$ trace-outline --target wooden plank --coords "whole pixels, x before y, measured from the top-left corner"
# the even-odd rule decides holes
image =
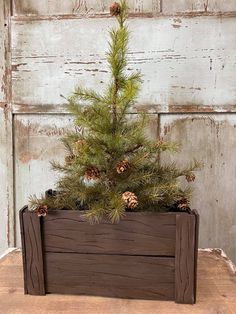
[[[103,296],[127,298],[172,300],[174,296],[174,258],[163,258],[153,257],[131,256],[106,255],[59,253],[45,253],[45,262],[47,275],[46,288],[46,292],[73,294],[82,294]]]
[[[163,0],[162,9],[162,10],[164,14],[168,13],[193,12],[199,11],[197,12],[221,12],[236,11],[236,2],[233,0],[222,1],[216,0],[197,0],[199,1],[191,0],[183,0],[179,1],[167,0]]]
[[[83,15],[88,16],[97,14],[102,13],[109,13],[109,9],[112,2],[113,1],[107,0],[69,1],[68,0],[50,1],[44,0],[40,1],[28,0],[13,0],[14,8],[14,15],[48,15],[63,14],[61,15],[70,14]],[[128,0],[128,4],[131,12],[136,13],[147,13],[151,12],[155,13],[159,12],[160,8],[160,0],[136,0],[134,1]]]
[[[10,37],[10,22],[9,18],[10,14],[10,1],[0,1],[0,187],[0,198],[1,202],[0,219],[1,223],[0,242],[0,255],[6,250],[8,246],[14,246],[14,218],[13,185],[13,171],[12,148],[12,122],[11,99],[11,74]]]
[[[223,17],[207,16],[209,17],[181,18],[177,19],[164,17],[158,18],[131,19],[129,23],[132,35],[130,45],[128,73],[138,68],[143,74],[143,87],[136,104],[145,112],[157,108],[166,112],[175,106],[186,106],[190,110],[197,106],[214,111],[214,106],[218,106],[218,111],[225,106],[235,106],[236,100],[235,82],[236,76],[236,64],[235,59],[236,41],[234,31],[235,17]],[[109,70],[105,59],[107,48],[107,31],[113,24],[113,19],[98,19],[67,20],[35,21],[24,22],[20,21],[13,21],[13,99],[14,103],[30,105],[62,105],[66,102],[59,95],[69,96],[76,84],[103,91],[110,78]],[[202,40],[192,40],[200,37]]]
[[[134,104],[130,109],[130,114],[134,114],[139,113],[143,111],[147,111],[151,114],[172,113],[231,113],[236,113],[236,105],[227,105],[221,106],[213,105],[215,106],[193,105],[169,105],[165,106],[157,105],[149,106],[147,109],[147,106],[140,104]],[[14,103],[13,106],[13,114],[39,114],[37,115],[44,114],[69,114],[68,106],[63,104],[59,105],[36,105],[18,104]]]
[[[196,180],[187,186],[193,188],[193,194],[191,200],[191,208],[197,208],[201,217],[200,236],[199,243],[200,247],[222,247],[233,260],[236,261],[236,249],[234,240],[236,236],[236,217],[235,213],[236,195],[235,157],[236,155],[236,114],[197,114],[193,115],[189,114],[169,114],[160,116],[160,120],[161,138],[179,143],[181,148],[179,153],[171,155],[163,153],[161,158],[162,162],[175,162],[181,167],[189,164],[189,162],[195,158],[203,162],[204,166],[202,170],[196,172]],[[182,185],[186,187],[187,181],[183,177]]]
[[[6,36],[6,32],[4,24],[5,24],[4,8],[4,4],[2,0],[0,3],[0,102],[4,102],[6,100],[5,97],[5,91],[6,77],[5,79],[6,71],[6,65],[5,54],[6,48],[5,44]]]
[[[5,90],[5,81],[4,79],[6,71],[5,56],[5,37],[6,35],[4,25],[5,18],[4,15],[4,5],[2,1],[0,3],[0,173],[1,183],[0,196],[2,204],[2,208],[0,212],[0,220],[2,225],[0,235],[0,256],[6,250],[8,246],[7,231],[7,224],[8,204],[8,200],[6,195],[7,187],[7,161],[5,155],[6,151],[5,144],[5,103],[6,99]]]
[[[43,219],[43,226],[44,250],[47,252],[62,252],[112,254],[145,255],[175,256],[175,214],[141,213],[126,213],[126,215],[119,224],[110,225],[112,224],[105,221],[99,224],[92,225],[88,223],[78,211],[65,211],[59,210],[53,212]]]
[[[194,292],[195,284],[194,268],[195,264],[195,226],[196,222],[195,219],[195,215],[181,214],[183,215],[177,214],[176,217],[176,241],[175,264],[175,302],[180,303],[192,304],[195,303],[195,290]]]
[[[20,213],[21,217],[21,221],[23,221],[23,226],[22,234],[23,238],[22,242],[23,256],[23,260],[25,261],[24,268],[24,275],[26,282],[25,293],[33,295],[45,295],[44,276],[42,248],[42,244],[40,223],[40,219],[35,213],[31,213],[26,210],[22,210]]]

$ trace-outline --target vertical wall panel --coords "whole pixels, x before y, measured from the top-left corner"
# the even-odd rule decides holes
[[[3,0],[1,0],[0,3],[0,102],[4,102],[6,99],[5,91],[6,79],[6,73],[5,54],[6,36],[7,34],[5,24],[4,8],[4,4]]]
[[[195,158],[203,161],[205,165],[203,169],[195,174],[197,174],[195,182],[191,184],[194,189],[192,204],[192,208],[196,208],[200,214],[200,247],[221,247],[236,262],[236,249],[234,240],[236,237],[236,217],[235,213],[236,197],[236,165],[235,161],[236,151],[236,114],[204,115],[161,115],[161,136],[166,140],[172,140],[180,143],[182,149],[180,153],[172,156],[171,161],[175,160],[180,164],[188,164],[188,160]],[[162,163],[167,159],[163,154]],[[187,186],[186,179],[182,183]]]
[[[19,209],[28,203],[30,195],[36,195],[39,197],[48,189],[54,187],[54,183],[59,174],[51,170],[50,160],[63,161],[65,153],[64,147],[58,139],[65,134],[66,129],[72,124],[71,118],[67,115],[59,115],[55,116],[51,115],[20,115],[15,117],[14,121],[15,137],[15,183],[16,193],[15,197],[16,213],[17,246],[20,246],[19,215],[18,216]]]
[[[0,256],[8,246],[14,246],[14,225],[13,190],[12,143],[12,124],[11,106],[10,102],[11,98],[10,73],[10,49],[9,34],[10,22],[9,24],[10,1],[6,0],[7,1],[0,0],[0,200],[1,204],[0,211]]]

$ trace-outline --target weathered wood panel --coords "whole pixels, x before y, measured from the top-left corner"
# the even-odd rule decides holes
[[[31,195],[37,194],[38,196],[46,190],[53,187],[55,182],[58,177],[57,173],[51,170],[50,160],[62,161],[65,155],[65,151],[63,146],[59,139],[66,132],[67,128],[71,126],[72,122],[72,118],[67,115],[55,116],[51,115],[43,116],[45,115],[39,116],[28,115],[26,116],[15,116],[14,123],[14,127],[15,165],[15,183],[16,193],[15,197],[16,211],[16,220],[17,246],[20,246],[20,235],[18,215],[18,210],[28,203],[30,194]]]
[[[0,254],[2,254],[6,249],[8,245],[7,236],[7,220],[8,208],[7,204],[8,202],[6,194],[7,188],[7,170],[6,165],[7,163],[5,155],[6,154],[5,135],[5,102],[4,104],[5,98],[4,82],[5,70],[5,44],[4,46],[5,40],[4,17],[4,13],[3,0],[0,3],[0,181],[1,188],[0,191],[0,199],[3,204],[3,208],[0,212],[0,221],[2,222],[2,226],[0,234]]]
[[[5,86],[6,78],[5,80],[6,72],[5,56],[6,32],[6,27],[3,25],[5,24],[4,7],[3,1],[1,1],[0,4],[0,102],[4,102],[5,100]]]
[[[46,253],[45,258],[45,268],[47,272],[46,289],[47,292],[73,294],[83,294],[104,296],[130,298],[149,299],[174,299],[174,258],[149,257],[135,256],[103,255],[86,254],[56,253]],[[60,276],[57,275],[60,271]]]
[[[44,0],[40,1],[28,0],[14,0],[14,15],[49,15],[68,14],[85,15],[87,16],[102,13],[109,13],[109,9],[112,2],[111,0],[78,0],[74,1],[62,0],[50,1]],[[151,12],[155,13],[159,12],[160,8],[160,0],[129,0],[128,4],[130,8],[130,12],[135,13],[147,13]]]
[[[20,211],[21,220],[22,242],[24,266],[25,290],[25,294],[38,295],[45,295],[44,277],[43,260],[42,244],[41,235],[40,218],[34,213],[28,213],[26,208]]]
[[[200,12],[221,12],[236,11],[236,4],[235,0],[197,0],[199,1],[193,0],[163,0],[162,5],[162,10],[164,14],[167,13],[193,12],[199,11]]]
[[[195,182],[191,184],[194,190],[191,207],[198,209],[201,218],[200,233],[200,247],[219,247],[224,249],[231,257],[235,262],[236,258],[236,250],[234,240],[236,236],[236,217],[235,213],[236,195],[236,176],[235,167],[236,145],[236,114],[204,115],[161,115],[160,121],[161,125],[161,135],[165,140],[169,139],[180,143],[182,148],[179,154],[174,155],[170,158],[163,154],[163,162],[168,160],[177,161],[180,165],[187,164],[189,160],[196,158],[203,161],[205,164],[204,168],[198,173]],[[187,184],[184,179],[183,185]]]
[[[194,293],[195,285],[195,272],[194,270],[196,266],[195,263],[195,240],[196,219],[194,215],[176,215],[176,241],[175,264],[175,301],[178,303],[184,303],[191,304],[195,303],[195,291]]]
[[[14,238],[13,219],[14,215],[13,202],[13,177],[12,144],[12,119],[10,101],[11,97],[10,74],[10,61],[9,20],[8,14],[9,12],[9,1],[0,1],[0,199],[1,203],[0,216],[0,255],[7,249],[8,245],[14,246]]]
[[[51,215],[44,218],[43,225],[44,251],[49,252],[87,253],[112,254],[141,255],[150,255],[175,256],[175,231],[176,229],[175,214],[161,214],[145,213],[141,214],[137,213],[127,213],[120,223],[116,224],[111,227],[111,223],[107,222],[103,222],[97,225],[92,225],[88,223],[78,211],[53,211]]]
[[[47,1],[45,0],[36,2],[32,0],[13,0],[14,16],[30,15],[28,16],[57,15],[79,15],[90,16],[98,14],[105,14],[109,13],[109,8],[112,2],[109,0],[101,0],[97,1],[95,0],[83,1],[85,0],[69,1],[64,0],[56,1]],[[152,0],[128,0],[131,13],[151,13],[155,14],[160,12],[166,14],[174,14],[186,12],[231,12],[236,10],[236,4],[234,0],[222,1],[224,0],[200,0],[196,1],[192,0]]]
[[[63,161],[65,153],[64,147],[59,139],[67,132],[68,128],[71,128],[73,119],[70,115],[15,115],[14,123],[15,169],[15,183],[16,193],[15,197],[16,211],[16,230],[17,246],[20,246],[20,236],[18,214],[19,209],[29,202],[29,196],[36,194],[38,197],[48,189],[54,187],[55,183],[58,178],[58,173],[51,170],[50,161],[54,160]],[[147,135],[153,138],[158,138],[158,120],[157,115],[152,115],[151,123],[147,131]],[[80,127],[76,131],[81,132]]]
[[[186,106],[187,110],[199,106],[211,108],[218,107],[219,112],[223,106],[235,106],[236,100],[235,82],[236,78],[236,56],[235,17],[216,17],[208,17],[182,18],[134,19],[129,22],[132,33],[130,45],[129,62],[129,71],[137,69],[142,70],[144,83],[138,101],[137,106],[143,110],[156,109],[167,112],[176,106]],[[110,77],[104,53],[107,49],[107,29],[113,25],[113,19],[84,19],[80,20],[61,20],[24,22],[13,22],[13,99],[15,103],[27,105],[56,105],[65,103],[60,94],[67,96],[71,93],[72,87],[78,83],[85,86],[103,91]]]

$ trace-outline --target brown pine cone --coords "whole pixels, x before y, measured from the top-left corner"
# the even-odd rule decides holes
[[[128,160],[122,160],[124,161],[120,161],[116,166],[116,170],[118,174],[120,174],[129,169],[131,166]]]
[[[47,205],[40,205],[36,208],[36,212],[39,217],[41,216],[45,217],[48,213],[48,209]]]
[[[189,208],[189,201],[185,198],[183,198],[178,201],[177,202],[177,208],[181,210],[186,210],[184,209]]]
[[[71,165],[73,162],[75,158],[75,156],[73,155],[69,155],[65,157],[65,162],[67,165]]]
[[[134,193],[127,191],[122,194],[122,198],[127,206],[127,207],[131,209],[135,209],[138,205],[138,200],[137,196]]]
[[[189,174],[185,176],[186,180],[189,182],[194,182],[196,177],[195,176],[193,173],[191,174]]]
[[[95,167],[92,166],[88,168],[87,169],[85,172],[84,177],[88,180],[96,180],[100,178],[100,174],[99,170]]]
[[[119,3],[115,2],[110,6],[110,13],[112,16],[116,16],[120,15],[121,11],[121,7]]]

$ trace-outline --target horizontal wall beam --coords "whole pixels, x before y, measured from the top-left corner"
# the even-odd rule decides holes
[[[236,17],[236,11],[218,12],[192,11],[194,12],[187,12],[165,13],[131,13],[129,14],[129,18],[150,18],[175,17],[182,17],[189,18],[203,16],[227,17]],[[86,18],[84,19],[93,18],[111,18],[113,19],[109,13],[98,13],[94,14],[87,15],[79,14],[67,14],[39,15],[26,15],[12,16],[12,20],[15,21],[28,21],[49,20],[60,20],[75,19],[79,19]]]
[[[145,105],[139,104],[131,108],[130,113],[137,113],[144,112],[152,114],[171,113],[236,113],[236,105],[224,105],[220,106],[220,105],[216,106],[216,105],[212,106],[194,105],[185,105],[181,106],[177,105],[154,105],[156,104],[150,105],[151,104]],[[49,104],[37,105],[21,104],[13,103],[13,114],[66,114],[70,113],[67,108],[67,105],[51,105]]]

